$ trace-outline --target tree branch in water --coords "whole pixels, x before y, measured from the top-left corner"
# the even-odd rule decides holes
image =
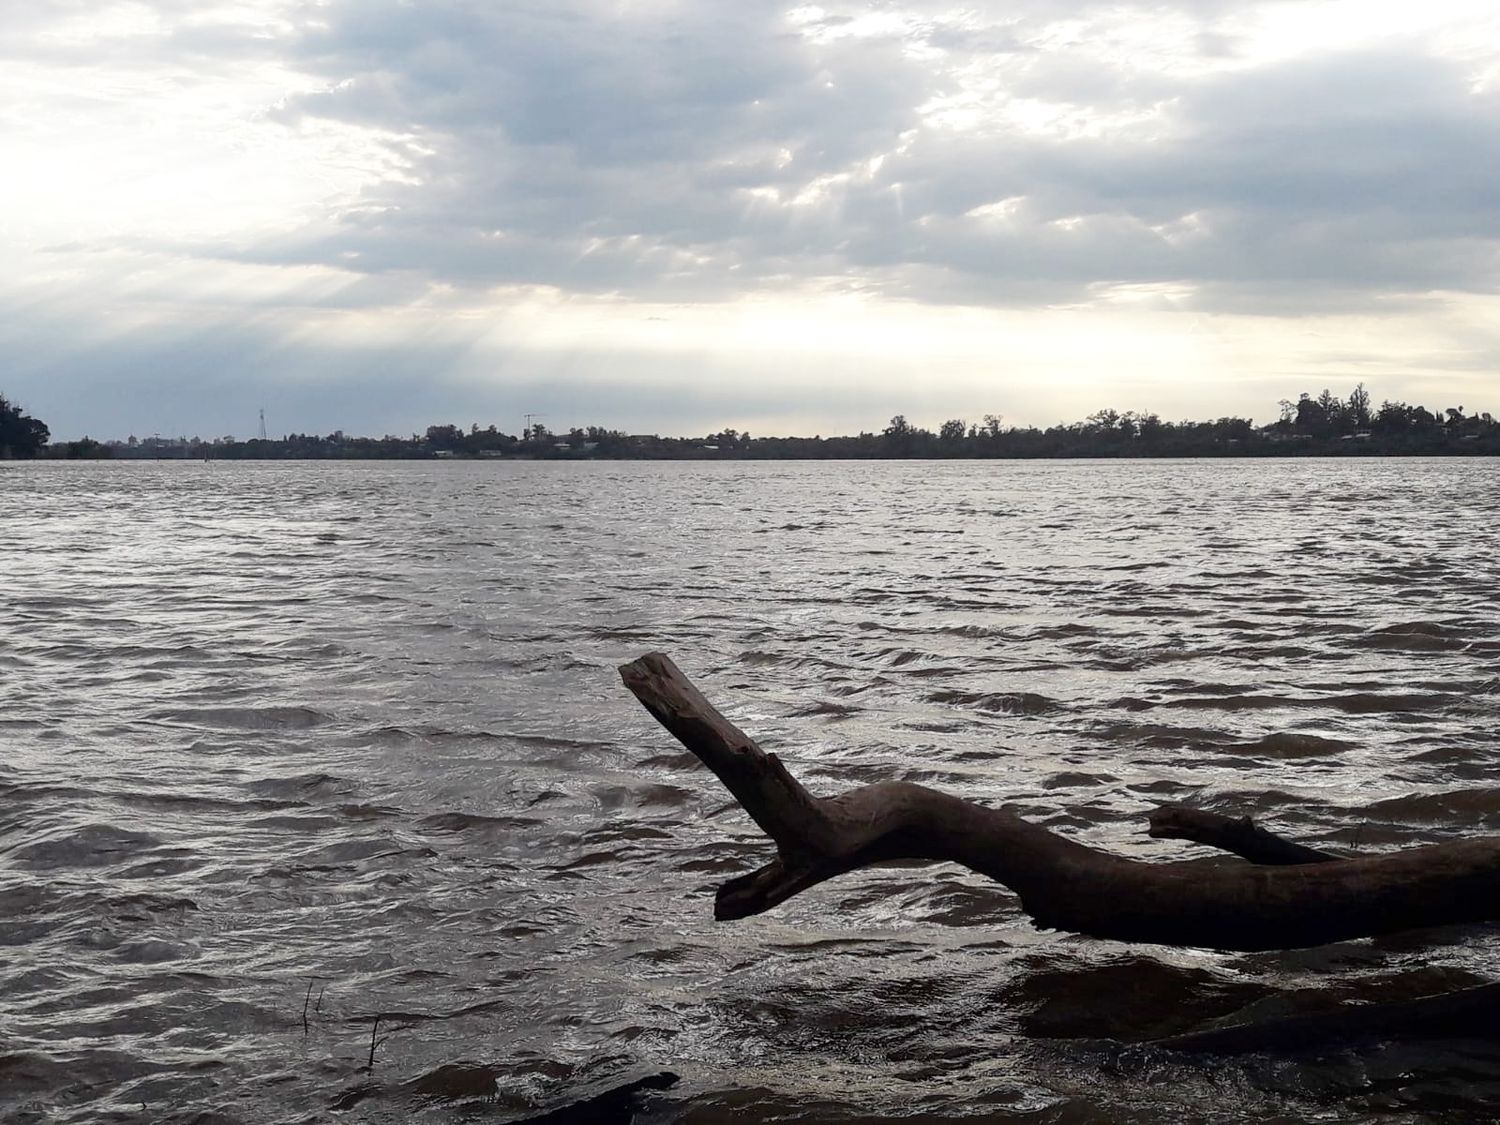
[[[664,727],[713,772],[775,845],[775,855],[764,867],[723,884],[716,895],[715,918],[730,921],[763,912],[820,883],[866,866],[899,859],[959,863],[1008,887],[1037,926],[1108,939],[1247,951],[1298,947],[1435,925],[1500,919],[1500,838],[1463,840],[1373,856],[1338,858],[1283,841],[1294,853],[1268,844],[1269,834],[1244,821],[1229,830],[1209,817],[1159,816],[1154,834],[1201,840],[1275,865],[1205,869],[1201,864],[1143,862],[1125,859],[1052,833],[1011,813],[901,780],[875,783],[826,798],[811,795],[780,762],[717,711],[667,656],[654,652],[620,667],[623,683]]]

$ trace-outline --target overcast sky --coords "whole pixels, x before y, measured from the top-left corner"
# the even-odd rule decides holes
[[[662,432],[840,433],[879,428],[898,411],[925,425],[997,412],[1016,425],[1076,419],[1104,405],[1180,418],[1239,414],[1272,421],[1278,398],[1365,382],[1375,397],[1500,411],[1500,4],[1171,0],[1140,6],[1035,0],[956,7],[924,1],[811,5],[604,0],[153,0],[27,0],[0,16],[0,390],[50,423],[56,437],[253,433],[262,406],[272,432],[410,433],[436,421],[519,429],[523,412],[540,412],[555,430],[588,423]]]

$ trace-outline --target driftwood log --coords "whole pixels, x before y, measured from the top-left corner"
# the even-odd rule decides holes
[[[1052,833],[1013,814],[909,782],[874,783],[830,797],[812,796],[779,761],[721,715],[665,654],[653,653],[620,667],[623,683],[661,724],[714,773],[775,845],[776,856],[762,868],[724,883],[717,892],[714,917],[724,921],[759,914],[826,880],[866,866],[897,860],[959,863],[1013,890],[1036,926],[1106,939],[1242,951],[1295,948],[1416,928],[1500,919],[1500,837],[1462,840],[1377,855],[1343,858],[1285,841],[1246,822],[1175,807],[1156,810],[1151,834],[1199,841],[1241,854],[1252,864],[1209,868],[1193,863],[1155,863],[1126,859]]]

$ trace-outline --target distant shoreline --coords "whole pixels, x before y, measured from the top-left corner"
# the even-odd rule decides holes
[[[492,457],[468,455],[444,456],[433,453],[395,454],[275,453],[223,456],[212,453],[163,451],[158,453],[95,456],[86,458],[46,457],[37,460],[103,460],[127,462],[236,462],[259,463],[296,462],[433,462],[448,463],[589,462],[612,463],[645,462],[737,463],[756,462],[841,462],[1108,461],[1248,460],[1373,460],[1439,458],[1480,459],[1500,457],[1500,445],[1439,449],[1338,449],[1318,448],[1263,450],[1199,450],[1143,453],[1077,452],[1049,454],[891,455],[816,453],[748,454],[584,454],[508,455]]]
[[[557,434],[536,423],[516,435],[478,426],[432,425],[423,434],[352,437],[339,430],[327,435],[297,433],[274,439],[134,438],[105,442],[88,439],[47,445],[43,456],[69,459],[374,460],[993,460],[1491,456],[1500,455],[1500,424],[1487,412],[1468,415],[1462,406],[1436,410],[1386,400],[1377,409],[1361,384],[1345,401],[1329,393],[1281,401],[1278,421],[1257,427],[1249,418],[1225,416],[1205,421],[1165,421],[1153,412],[1099,410],[1082,421],[1048,427],[1006,427],[1001,416],[987,413],[981,424],[950,418],[933,431],[896,414],[882,431],[830,437],[758,437],[730,428],[698,437],[663,437],[657,434],[633,434],[592,425]]]

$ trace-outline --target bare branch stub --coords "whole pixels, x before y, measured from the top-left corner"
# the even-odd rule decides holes
[[[1238,855],[1252,863],[1266,865],[1322,863],[1350,858],[1288,840],[1261,827],[1248,817],[1236,818],[1179,805],[1164,805],[1148,813],[1149,833],[1151,837],[1182,839],[1215,847]]]

